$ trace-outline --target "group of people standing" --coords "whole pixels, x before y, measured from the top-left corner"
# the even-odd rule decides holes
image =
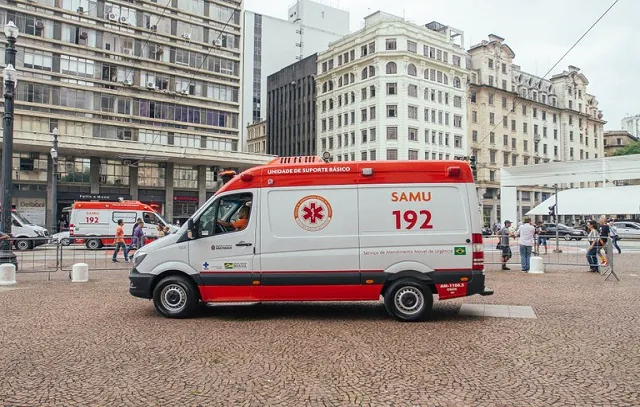
[[[511,229],[512,222],[507,220],[504,225],[498,233],[499,239],[496,249],[501,250],[502,270],[511,270],[507,267],[507,263],[512,256],[509,239],[519,237],[519,248],[522,272],[529,272],[530,268],[530,259],[532,254],[538,255],[542,246],[547,254],[547,237],[545,234],[545,229],[541,221],[535,226],[530,218],[526,218],[523,223],[518,226],[514,233]],[[589,232],[587,238],[589,242],[589,248],[587,251],[587,259],[591,272],[599,272],[599,266],[598,257],[602,258],[600,264],[606,265],[606,256],[601,254],[609,239],[620,255],[621,250],[617,243],[619,239],[613,218],[608,220],[604,216],[600,218],[599,223],[594,220],[590,220],[587,224]]]
[[[137,250],[144,246],[146,240],[146,236],[144,230],[144,221],[139,217],[133,227],[131,243],[127,247],[124,238],[124,221],[121,219],[118,220],[115,234],[115,239],[114,241],[115,247],[112,258],[112,262],[118,262],[117,256],[121,248],[124,253],[124,257],[125,261],[130,261],[129,252],[134,249]],[[158,224],[157,229],[158,237],[161,237],[170,234],[170,227]]]

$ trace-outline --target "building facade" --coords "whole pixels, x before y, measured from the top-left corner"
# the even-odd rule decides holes
[[[331,44],[328,50],[318,55],[317,96],[317,132],[319,152],[330,151],[334,161],[365,160],[414,160],[457,159],[467,155],[467,125],[466,110],[467,74],[463,35],[462,31],[434,22],[421,26],[386,13],[377,12],[365,18],[365,28]]]
[[[14,163],[14,204],[19,208],[30,207],[40,223],[45,216],[47,226],[56,225],[64,207],[79,199],[139,199],[155,206],[169,220],[185,220],[215,189],[217,168],[241,168],[265,162],[267,157],[239,153],[242,20],[242,2],[233,0],[217,1],[175,0],[166,7],[150,2],[136,2],[73,0],[38,0],[27,2],[0,1],[0,23],[14,22],[20,31],[17,43],[16,68],[18,72],[15,106]],[[52,132],[59,129],[58,212],[52,216],[53,193],[50,188],[53,171],[51,158]],[[0,64],[5,65],[5,40],[0,43]]]
[[[267,139],[266,135],[267,121],[263,119],[263,121],[248,125],[247,150],[248,153],[265,154],[266,152],[266,147]]]
[[[604,155],[603,128],[604,122],[595,97],[586,91],[590,81],[574,66],[546,80],[525,72],[512,62],[516,55],[500,36],[490,35],[488,39],[474,46],[469,51],[470,86],[468,107],[469,141],[471,153],[477,157],[478,179],[485,224],[498,222],[499,209],[500,167],[533,165],[546,162],[600,158]],[[553,190],[546,186],[537,185],[535,178],[536,168],[532,167],[532,187],[519,190],[519,215],[524,214],[550,196]],[[584,183],[580,185],[565,185],[561,187],[567,188],[596,186]]]
[[[631,135],[637,139],[640,139],[640,114],[632,116],[629,116],[622,119],[622,129],[626,131]]]
[[[613,130],[609,131],[604,131],[604,153],[606,157],[611,156],[618,150],[626,146],[631,143],[639,141],[639,139],[631,134],[625,130]]]
[[[267,95],[267,77],[287,66],[327,48],[329,43],[336,40],[349,33],[349,12],[309,0],[299,0],[288,10],[288,19],[281,19],[246,11],[244,15],[244,38],[243,53],[245,57],[243,63],[243,93],[242,122],[246,125],[266,119]]]
[[[317,53],[287,67],[268,77],[267,83],[267,153],[279,156],[308,156],[317,155],[316,142],[316,92],[315,79],[317,68]]]

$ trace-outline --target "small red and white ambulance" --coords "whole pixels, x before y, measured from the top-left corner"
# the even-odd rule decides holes
[[[136,252],[130,277],[130,294],[152,300],[158,312],[167,317],[186,317],[192,314],[200,302],[210,305],[246,304],[273,301],[377,301],[382,297],[389,313],[400,320],[411,321],[423,319],[430,314],[435,294],[440,300],[477,294],[490,295],[494,292],[485,287],[480,211],[470,165],[462,161],[325,162],[317,157],[286,157],[245,171],[228,182],[173,235],[156,241]]]
[[[69,226],[69,235],[76,243],[85,244],[87,248],[95,250],[105,246],[113,246],[115,231],[119,219],[124,220],[125,240],[129,244],[134,225],[139,218],[144,221],[144,231],[147,239],[152,240],[158,238],[157,225],[160,224],[164,226],[168,225],[173,232],[177,231],[176,227],[169,224],[149,205],[136,201],[98,202],[93,201],[85,202],[77,201],[72,205]]]

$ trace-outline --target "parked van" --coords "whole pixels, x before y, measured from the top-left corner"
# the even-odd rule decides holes
[[[49,242],[49,233],[46,228],[34,224],[27,219],[14,209],[11,210],[12,222],[11,233],[14,247],[18,250],[23,251],[31,249]]]
[[[153,240],[158,237],[157,226],[160,222],[164,227],[168,225],[173,233],[178,229],[166,221],[148,205],[137,201],[122,201],[120,202],[75,202],[72,206],[69,224],[69,237],[74,239],[75,243],[85,244],[87,248],[95,250],[105,246],[112,246],[114,242],[114,236],[118,220],[123,219],[127,245],[129,243],[135,222],[140,217],[144,222],[144,232],[148,239]]]
[[[158,312],[167,317],[182,318],[192,314],[200,302],[210,305],[255,303],[273,301],[376,301],[383,297],[387,312],[401,321],[421,320],[430,314],[435,294],[441,299],[494,294],[485,284],[481,215],[470,166],[464,161],[411,161],[326,163],[316,157],[276,158],[266,165],[247,170],[229,181],[173,235],[156,241],[136,252],[130,277],[130,295],[152,300]]]

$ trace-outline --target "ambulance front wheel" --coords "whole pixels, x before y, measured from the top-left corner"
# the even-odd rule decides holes
[[[169,318],[187,318],[193,315],[199,304],[199,298],[197,289],[194,283],[188,277],[180,275],[173,275],[163,279],[154,287],[153,294],[153,300],[156,310],[162,315]]]
[[[430,314],[433,304],[433,295],[429,287],[419,280],[404,278],[394,282],[386,291],[384,297],[385,307],[390,315],[401,321],[418,321],[426,319]]]

